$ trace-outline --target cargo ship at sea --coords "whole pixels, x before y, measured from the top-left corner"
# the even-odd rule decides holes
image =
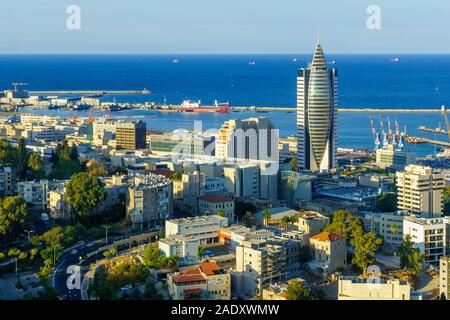
[[[224,113],[228,113],[230,109],[229,103],[228,102],[220,103],[216,100],[214,101],[214,105],[206,106],[201,105],[201,101],[200,100],[196,102],[194,101],[188,100],[184,100],[181,106],[182,111],[187,112],[211,112]]]

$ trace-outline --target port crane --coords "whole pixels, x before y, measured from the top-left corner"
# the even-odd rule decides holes
[[[20,86],[25,86],[29,84],[27,83],[15,82],[13,83],[12,84],[13,88],[14,86],[14,91],[17,91],[17,87]]]

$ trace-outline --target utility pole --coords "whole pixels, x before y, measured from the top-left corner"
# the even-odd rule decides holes
[[[106,223],[104,227],[105,229],[105,243],[107,246],[108,242],[108,229],[112,226],[109,226],[107,225],[108,221],[108,217],[103,218],[105,219]]]
[[[15,266],[16,280],[16,284],[18,281],[18,259],[19,258],[15,257]]]
[[[34,230],[25,230],[26,233],[27,231],[28,237],[28,243],[31,243],[30,233],[34,232],[32,231]]]

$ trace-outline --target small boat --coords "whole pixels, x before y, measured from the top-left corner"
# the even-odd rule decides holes
[[[172,63],[177,64],[175,63],[179,63],[179,59],[174,59],[173,58]]]
[[[328,63],[332,65],[333,65],[337,62],[334,60],[333,60]]]
[[[394,63],[396,63],[400,61],[401,60],[397,57],[390,59],[389,62]]]
[[[251,61],[247,64],[252,65],[256,65],[256,61]]]

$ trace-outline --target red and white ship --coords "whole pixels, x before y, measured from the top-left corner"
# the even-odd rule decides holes
[[[183,111],[188,112],[213,112],[224,113],[228,113],[230,109],[229,103],[228,102],[220,103],[216,100],[214,101],[214,105],[210,106],[203,106],[202,107],[200,99],[198,102],[188,100],[184,100],[181,107]]]

